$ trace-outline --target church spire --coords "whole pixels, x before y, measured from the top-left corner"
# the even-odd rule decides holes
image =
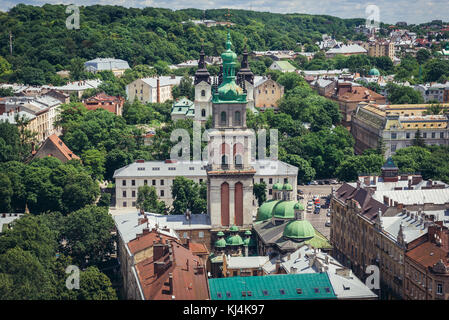
[[[200,54],[200,58],[198,62],[198,68],[195,74],[194,86],[203,81],[206,82],[210,84],[210,74],[207,69],[205,61],[204,45],[202,43]]]
[[[252,84],[254,84],[254,75],[250,69],[250,67],[248,61],[248,55],[246,41],[245,39],[245,44],[243,54],[241,65],[241,67],[238,73],[238,77],[239,75],[242,80],[243,84],[245,80]]]

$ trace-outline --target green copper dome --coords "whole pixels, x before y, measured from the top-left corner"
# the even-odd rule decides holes
[[[224,236],[224,233],[221,231],[220,230],[217,234],[217,236],[221,237]]]
[[[266,220],[271,219],[272,215],[273,209],[276,205],[276,204],[280,202],[280,200],[270,200],[265,202],[259,207],[258,211],[256,221],[262,221]]]
[[[273,185],[273,190],[281,190],[283,189],[283,185],[278,181],[277,183]]]
[[[256,245],[255,240],[251,237],[247,237],[249,238],[245,238],[243,241],[245,246],[247,246],[252,247]]]
[[[226,240],[226,245],[229,246],[236,246],[243,245],[243,241],[241,237],[238,235],[231,235],[233,236],[229,236]]]
[[[252,234],[250,230],[247,230],[247,232],[246,230],[244,234],[247,235],[251,235]]]
[[[292,185],[288,183],[287,183],[283,185],[283,190],[288,191],[292,191],[293,189]]]
[[[297,202],[294,206],[295,211],[296,210],[300,210],[303,211],[304,209],[304,207],[301,203]]]
[[[228,30],[226,46],[226,51],[221,55],[223,62],[223,81],[219,86],[217,92],[213,93],[213,99],[212,99],[214,103],[246,103],[246,94],[241,87],[238,86],[235,81],[235,67],[236,63],[237,55],[232,51],[231,46],[232,45],[229,30]]]
[[[218,240],[217,240],[214,245],[215,247],[220,248],[224,248],[226,245],[226,240],[222,238]]]
[[[371,70],[370,68],[369,75],[374,76],[379,76],[380,74],[379,70],[375,68],[372,68]]]
[[[291,219],[295,218],[294,207],[296,203],[295,201],[281,201],[280,203],[275,206],[274,211],[273,213],[274,217],[284,219]]]
[[[238,232],[239,230],[239,228],[237,226],[233,225],[232,227],[231,225],[230,231],[233,232]]]
[[[315,231],[313,227],[309,221],[305,220],[296,220],[289,222],[284,229],[283,236],[288,238],[305,240],[306,239],[310,239],[314,237],[315,235]]]

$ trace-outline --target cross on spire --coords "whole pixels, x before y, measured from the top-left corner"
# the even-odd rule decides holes
[[[229,7],[227,10],[228,10],[227,14],[224,15],[228,18],[226,20],[227,22],[227,27],[230,28],[230,18],[232,15],[230,13]]]

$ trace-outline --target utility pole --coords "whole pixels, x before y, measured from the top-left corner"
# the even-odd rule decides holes
[[[13,50],[12,41],[12,33],[13,32],[9,31],[9,38],[10,52],[11,57],[12,55]]]

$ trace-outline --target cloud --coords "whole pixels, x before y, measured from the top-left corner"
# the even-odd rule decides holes
[[[279,0],[275,1],[269,0],[198,0],[194,2],[183,0],[0,0],[0,10],[6,10],[20,3],[35,5],[42,5],[46,3],[59,4],[72,4],[83,5],[106,4],[140,8],[148,6],[175,9],[189,8],[208,9],[219,8],[242,9],[260,11],[266,11],[278,13],[295,13],[322,14],[336,16],[343,18],[366,18],[365,9],[368,5],[373,4],[379,7],[380,13],[380,21],[388,23],[395,23],[398,21],[405,21],[409,23],[418,23],[429,22],[435,19],[441,19],[448,22],[449,1],[445,0],[412,1],[408,0],[299,0]]]

